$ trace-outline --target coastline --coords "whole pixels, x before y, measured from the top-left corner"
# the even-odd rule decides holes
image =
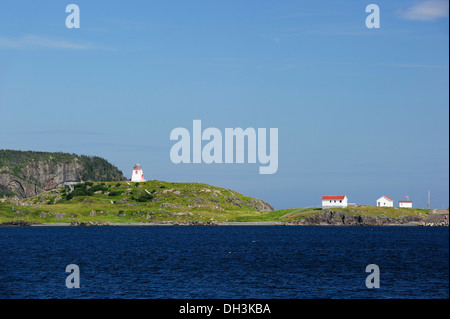
[[[256,222],[236,222],[204,223],[189,223],[167,222],[156,222],[148,223],[140,222],[118,223],[81,223],[75,225],[71,223],[48,223],[14,224],[0,224],[0,227],[81,227],[108,227],[106,226],[115,227],[140,227],[142,226],[147,227],[170,226],[299,226],[303,227],[314,226],[324,226],[345,227],[354,226],[358,227],[365,226],[382,226],[386,227],[395,226],[404,226],[408,227],[417,226],[422,226],[417,222],[410,222],[402,224],[369,225],[334,225],[319,223],[321,224],[304,225],[273,221],[260,221]],[[440,226],[439,224],[434,226]]]
[[[146,223],[140,222],[118,223],[112,223],[96,225],[73,225],[70,223],[52,223],[32,224],[28,226],[33,227],[49,227],[86,226],[281,226],[286,224],[282,222],[270,221],[264,221],[262,222],[226,222],[206,224],[198,223],[189,223],[167,222],[159,222]],[[13,225],[8,227],[14,227]]]
[[[208,221],[172,221],[134,222],[87,221],[55,222],[50,222],[44,223],[26,220],[16,220],[0,223],[0,227],[51,227],[106,226],[111,226],[128,227],[133,226],[137,227],[158,226],[304,226],[369,226],[404,226],[409,227],[413,226],[442,227],[448,227],[449,225],[446,215],[448,211],[445,210],[441,211],[435,211],[430,215],[424,218],[417,218],[413,216],[406,216],[406,218],[395,219],[391,218],[382,218],[367,216],[351,216],[343,214],[340,212],[330,212],[318,215],[313,218],[291,221],[270,220],[252,221],[220,221],[222,222],[212,220]]]

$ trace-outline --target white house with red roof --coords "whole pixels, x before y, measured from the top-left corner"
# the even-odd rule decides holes
[[[392,199],[387,196],[384,195],[378,199],[377,200],[377,207],[393,207],[394,205],[394,203]]]
[[[323,209],[330,208],[335,208],[337,207],[344,208],[348,206],[348,200],[347,196],[343,195],[324,195],[322,198],[322,207]]]
[[[399,201],[399,207],[402,208],[412,208],[412,201],[406,200],[404,201]]]

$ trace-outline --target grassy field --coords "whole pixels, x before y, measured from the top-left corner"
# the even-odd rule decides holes
[[[78,187],[70,194],[65,189],[58,189],[43,193],[41,195],[14,203],[8,201],[0,202],[0,223],[16,220],[22,220],[40,223],[54,223],[79,221],[84,222],[107,222],[115,223],[172,221],[177,222],[200,221],[250,221],[272,219],[271,212],[259,212],[257,208],[260,203],[257,199],[245,196],[231,190],[200,183],[173,183],[154,180],[140,183],[124,182],[87,183],[83,187]]]
[[[18,201],[3,200],[0,204],[0,223],[18,220],[40,223],[68,223],[76,221],[89,222],[132,223],[141,222],[188,222],[192,221],[239,222],[252,222],[265,221],[288,222],[299,220],[324,211],[319,208],[295,208],[272,211],[261,211],[261,201],[238,193],[231,190],[200,183],[173,183],[154,180],[140,183],[122,182],[85,183],[77,185],[75,189],[70,193],[65,189],[57,189],[43,193],[38,196]],[[342,211],[351,215],[381,215],[397,218],[403,215],[412,215],[424,217],[429,214],[429,210],[425,209],[389,208],[381,208],[369,206],[358,206],[343,208],[335,208],[334,211]]]

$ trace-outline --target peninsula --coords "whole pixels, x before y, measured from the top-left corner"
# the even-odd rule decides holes
[[[323,209],[319,207],[299,208],[276,210],[268,203],[263,200],[243,195],[233,190],[201,183],[177,183],[155,180],[132,182],[126,179],[119,169],[102,158],[63,153],[28,152],[0,150],[0,226],[60,225],[85,226],[108,225],[298,225],[416,225],[431,223],[437,225],[445,224],[448,209],[440,213],[427,209],[365,206],[359,205],[349,207]]]
[[[0,224],[5,226],[20,225],[70,225],[74,226],[117,225],[235,225],[239,223],[246,225],[252,224],[265,225],[376,225],[416,225],[434,216],[432,210],[411,208],[358,206],[353,207],[328,209],[316,208],[297,208],[276,210],[269,204],[261,200],[243,195],[233,190],[200,183],[178,183],[153,180],[144,182],[119,181],[115,182],[86,182],[75,184],[72,189],[66,188],[58,188],[43,192],[30,198],[6,197],[0,199]]]

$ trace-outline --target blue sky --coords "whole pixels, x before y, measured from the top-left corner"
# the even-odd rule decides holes
[[[426,207],[429,188],[433,207],[448,207],[449,179],[449,38],[448,1],[311,1],[70,1],[6,1],[0,3],[0,148],[25,150],[56,151],[102,156],[117,166],[130,178],[133,163],[140,162],[147,179],[207,183],[228,188],[268,201],[277,209],[320,205],[320,197],[325,194],[346,194],[351,202],[374,205],[377,198],[385,194],[397,201],[409,196],[417,207]],[[170,131],[178,126],[191,130],[193,119],[201,119],[203,128],[279,128],[279,168],[275,175],[258,175],[259,164],[172,164],[168,153],[174,142],[169,139]],[[71,2],[80,7],[80,29],[67,29],[65,8]],[[376,3],[380,9],[380,29],[367,29],[365,5]]]

